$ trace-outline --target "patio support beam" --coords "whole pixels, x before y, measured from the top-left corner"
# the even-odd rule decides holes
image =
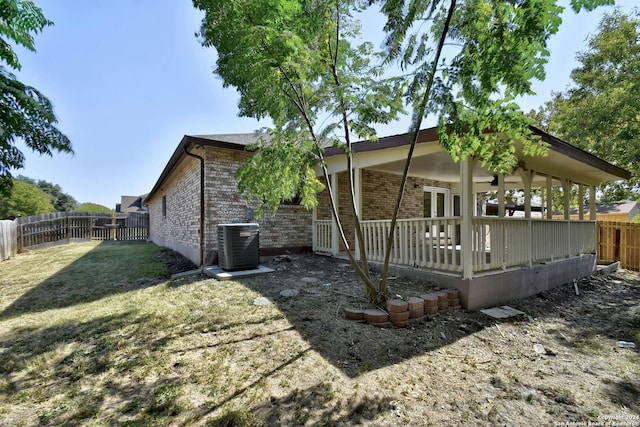
[[[596,220],[596,187],[594,186],[590,186],[589,189],[589,201],[590,213],[589,218],[592,222]]]
[[[472,220],[475,205],[475,201],[473,189],[473,167],[474,161],[468,158],[460,162],[461,194],[461,259],[463,279],[471,279],[473,275],[473,251],[472,241],[473,237]]]
[[[354,168],[364,169],[368,167],[377,166],[387,163],[406,160],[408,148],[406,145],[385,150],[373,150],[354,153],[353,164]],[[443,152],[442,146],[436,141],[432,143],[419,143],[416,147],[413,156],[415,158]],[[348,170],[346,159],[341,156],[331,156],[325,158],[328,172],[332,174]],[[320,174],[320,170],[316,168],[316,174]]]
[[[584,187],[582,184],[578,184],[578,218],[580,221],[584,220],[584,203],[583,198],[584,200]]]
[[[550,220],[551,219],[552,219],[553,212],[552,193],[553,190],[552,185],[552,176],[547,174],[546,179],[546,219]]]
[[[338,226],[336,218],[332,214],[331,235],[331,251],[332,255],[337,255],[339,252],[339,233]],[[336,207],[336,211],[340,210],[339,209],[338,180],[338,173],[330,174],[330,182],[332,194],[334,195],[334,202]]]
[[[570,220],[570,206],[571,192],[572,182],[569,180],[564,178],[561,180],[562,184],[564,201],[564,220]]]
[[[499,173],[498,178],[498,218],[505,218],[505,188],[504,175]]]

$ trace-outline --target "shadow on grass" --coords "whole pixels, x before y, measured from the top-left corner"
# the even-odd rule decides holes
[[[640,416],[640,403],[639,399],[640,393],[640,380],[636,379],[627,379],[629,380],[617,381],[605,380],[606,388],[606,394],[610,397],[611,401],[619,405],[623,408],[628,408],[636,414]],[[617,420],[622,424],[624,420]],[[637,423],[637,417],[636,419],[636,425]]]
[[[233,426],[241,427],[258,426],[297,425],[360,425],[366,422],[375,420],[383,414],[393,409],[392,399],[379,397],[363,397],[354,399],[346,405],[341,402],[334,404],[335,391],[330,384],[323,382],[303,390],[297,389],[282,398],[272,398],[267,403],[253,407],[249,410],[236,410],[228,411],[220,416],[207,420],[207,425],[212,427]]]
[[[98,300],[107,296],[133,291],[155,285],[168,277],[168,272],[161,258],[162,248],[148,242],[118,242],[104,241],[88,252],[42,282],[33,287],[10,304],[0,315],[0,319],[21,315],[26,313],[41,312],[52,309],[57,309]],[[43,260],[47,260],[46,255],[50,257],[69,249],[68,245],[48,249],[49,254],[43,255]],[[25,277],[30,273],[25,271]]]
[[[180,353],[191,351],[201,350],[208,349],[212,349],[216,347],[237,344],[261,338],[272,336],[276,336],[284,332],[295,330],[293,326],[265,333],[256,334],[249,336],[245,338],[223,341],[213,344],[209,344],[197,346],[189,347],[181,347],[179,351]]]
[[[146,316],[136,316],[130,312],[79,323],[68,323],[41,329],[17,328],[2,336],[0,347],[4,350],[0,355],[0,401],[6,407],[19,405],[23,402],[38,403],[36,416],[40,425],[74,425],[93,418],[104,409],[112,410],[115,404],[124,420],[150,420],[172,416],[180,412],[180,384],[176,378],[159,377],[143,381],[117,381],[117,377],[107,382],[107,387],[92,387],[87,385],[104,381],[105,377],[133,371],[140,364],[139,355],[160,352],[170,338],[163,337],[141,340],[140,337],[153,337],[152,333],[164,321]],[[3,418],[3,422],[22,421]],[[62,395],[66,396],[64,400],[57,399]]]

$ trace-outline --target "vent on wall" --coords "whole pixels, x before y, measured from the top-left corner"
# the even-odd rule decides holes
[[[219,224],[217,229],[218,235],[218,252],[219,266],[225,270],[244,270],[257,268],[259,264],[259,225],[255,223],[238,223],[234,224]]]

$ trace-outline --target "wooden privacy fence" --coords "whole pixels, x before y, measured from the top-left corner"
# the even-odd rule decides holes
[[[619,261],[622,268],[631,270],[640,271],[640,224],[624,222],[603,222],[597,221],[598,249],[599,260],[608,262]]]
[[[16,255],[17,251],[17,226],[15,221],[9,220],[2,220],[0,223],[0,261],[3,261],[11,257]]]
[[[84,212],[57,212],[20,218],[16,219],[17,229],[17,247],[18,251],[40,247],[47,245],[67,243],[72,241],[89,240],[148,240],[149,221],[147,213],[125,213],[116,215]]]

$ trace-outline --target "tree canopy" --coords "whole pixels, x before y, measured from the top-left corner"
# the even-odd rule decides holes
[[[21,70],[21,65],[11,43],[22,46],[31,51],[35,51],[34,35],[53,23],[45,18],[41,10],[33,2],[26,0],[0,0],[0,192],[6,195],[13,182],[11,170],[23,168],[25,159],[24,155],[16,146],[16,139],[22,139],[28,148],[40,154],[52,155],[53,151],[62,152],[72,152],[71,141],[56,127],[57,121],[51,101],[35,88],[21,82],[8,69]]]
[[[58,184],[54,184],[44,180],[36,180],[20,175],[17,180],[30,183],[36,186],[49,195],[50,199],[55,211],[59,212],[68,211],[73,211],[77,205],[77,201],[70,195],[62,191],[62,189]]]
[[[572,85],[564,92],[555,93],[549,102],[535,114],[543,127],[576,145],[631,172],[633,177],[626,183],[620,184],[609,183],[604,186],[602,201],[611,202],[627,199],[639,199],[640,171],[640,10],[627,14],[617,10],[604,16],[599,25],[598,32],[587,40],[587,49],[577,55],[580,66],[571,72]]]
[[[12,185],[8,196],[0,198],[0,219],[12,219],[45,213],[54,212],[55,210],[51,202],[49,195],[31,183],[23,181],[14,181]]]

